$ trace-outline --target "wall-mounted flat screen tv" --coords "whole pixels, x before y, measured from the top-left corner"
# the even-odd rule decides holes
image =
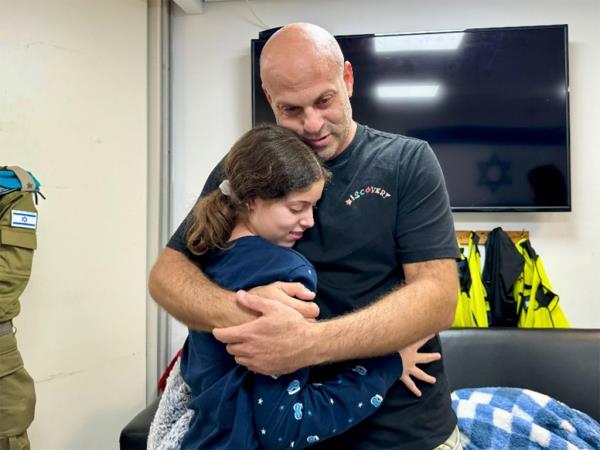
[[[374,128],[428,140],[438,158],[444,173],[453,211],[571,211],[569,138],[568,32],[567,25],[553,25],[402,34],[336,36],[346,59],[352,63],[355,80],[352,102],[354,120]],[[264,35],[252,41],[253,123],[272,122],[274,117],[261,88],[259,73],[259,56],[268,36]]]

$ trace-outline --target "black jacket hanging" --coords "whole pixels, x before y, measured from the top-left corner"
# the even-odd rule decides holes
[[[510,237],[498,226],[490,232],[485,247],[486,255],[482,278],[487,291],[487,297],[490,307],[490,326],[516,327],[518,323],[517,304],[514,297],[513,286],[519,275],[523,271],[524,259],[516,249]]]

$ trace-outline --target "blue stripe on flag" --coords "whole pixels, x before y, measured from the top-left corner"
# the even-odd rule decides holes
[[[34,224],[27,223],[25,222],[21,222],[23,223],[18,223],[18,226],[21,227],[29,227],[34,228],[37,226]]]

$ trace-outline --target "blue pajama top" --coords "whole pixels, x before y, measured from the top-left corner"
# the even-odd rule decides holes
[[[226,352],[225,346],[208,333],[190,330],[181,356],[181,374],[193,392],[189,407],[196,412],[182,443],[182,450],[215,449],[243,450],[264,449],[301,449],[341,433],[373,414],[382,402],[388,390],[402,374],[402,364],[398,353],[378,358],[355,361],[336,374],[323,379],[315,377],[312,369],[304,368],[290,374],[274,377],[255,374],[236,364],[234,358]],[[298,281],[314,292],[317,280],[314,267],[299,253],[291,249],[275,245],[260,237],[250,236],[235,240],[232,247],[226,250],[213,252],[203,258],[202,267],[207,276],[222,287],[230,290],[247,289],[277,281]]]

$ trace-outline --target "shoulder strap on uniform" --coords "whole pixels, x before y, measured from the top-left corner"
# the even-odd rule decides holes
[[[31,175],[25,171],[25,170],[18,166],[7,166],[6,169],[13,171],[15,175],[18,179],[21,185],[21,191],[29,192],[33,192],[36,188],[35,183]]]

